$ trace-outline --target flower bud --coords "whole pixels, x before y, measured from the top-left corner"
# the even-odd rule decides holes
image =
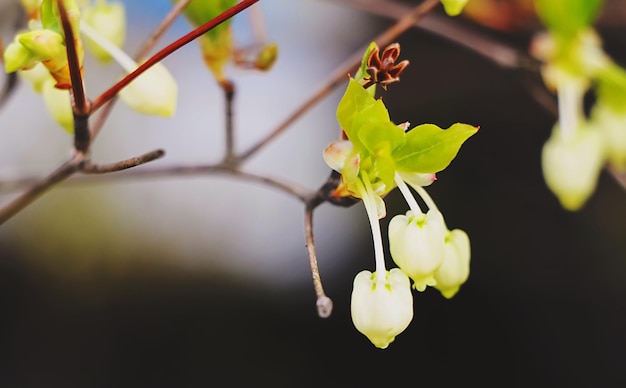
[[[88,24],[99,34],[117,47],[122,47],[125,41],[126,29],[126,19],[124,5],[120,3],[111,4],[103,2],[99,2],[91,6],[82,10],[82,16],[83,22]],[[93,40],[87,37],[85,42],[88,50],[100,61],[105,63],[111,61],[112,57],[110,53]]]
[[[460,287],[467,279],[469,275],[470,253],[470,240],[466,233],[462,230],[458,229],[454,229],[447,235],[444,251],[444,259],[442,264],[435,272],[434,277],[437,283],[434,287],[440,291],[443,296],[449,299],[457,293]]]
[[[390,271],[386,271],[384,280],[379,279],[376,273],[364,270],[355,276],[351,300],[351,313],[354,326],[372,342],[378,348],[385,349],[395,338],[399,334],[407,328],[413,317],[413,301],[409,278],[400,270],[395,268]]]
[[[3,56],[5,67],[5,71],[8,73],[12,73],[22,69],[33,67],[38,62],[38,58],[29,50],[16,40],[8,45],[5,50]]]
[[[171,75],[163,65],[159,63],[151,67],[140,75],[127,86],[120,91],[119,95],[122,101],[135,110],[141,113],[149,115],[156,115],[166,117],[171,117],[175,112],[177,97],[177,86],[176,82]]]
[[[256,59],[255,64],[255,68],[259,70],[266,71],[270,70],[273,66],[277,58],[278,54],[278,46],[275,42],[267,45],[263,46]]]
[[[425,214],[414,215],[412,211],[408,211],[406,215],[397,215],[390,222],[388,227],[390,251],[394,262],[413,280],[415,289],[422,291],[428,286],[434,286],[436,282],[434,276],[435,271],[439,268],[444,259],[444,251],[445,235],[447,231],[442,214],[438,211],[431,209]]]
[[[562,206],[566,209],[572,211],[580,209],[595,190],[599,174],[604,162],[604,146],[602,137],[598,131],[586,128],[581,128],[570,138],[563,138],[557,129],[544,146],[542,152],[542,160],[543,174],[547,185],[558,198]]]
[[[17,36],[17,40],[20,43],[41,61],[63,58],[66,56],[66,51],[63,36],[55,31],[49,30],[36,30],[20,34]]]

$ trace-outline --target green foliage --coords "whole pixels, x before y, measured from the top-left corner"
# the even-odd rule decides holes
[[[591,26],[600,10],[603,0],[535,0],[535,8],[537,13],[545,26],[554,34],[569,38],[579,33],[581,30]]]
[[[456,156],[463,143],[470,137],[477,132],[478,128],[465,124],[458,123],[445,130],[433,124],[422,124],[406,132],[399,126],[390,121],[388,112],[382,100],[373,98],[356,80],[351,79],[344,95],[339,104],[337,111],[337,118],[342,128],[353,145],[355,152],[359,153],[363,165],[363,160],[368,157],[374,158],[372,165],[377,170],[374,175],[386,181],[391,177],[396,170],[408,173],[436,173],[446,168]]]
[[[197,27],[216,17],[236,4],[238,0],[192,0],[185,8],[185,15],[193,26]],[[230,23],[230,19],[217,26],[206,34],[208,36],[212,38],[219,36],[223,30],[227,29]],[[176,3],[180,0],[170,0],[174,3]]]
[[[478,128],[467,124],[457,123],[444,130],[433,124],[423,124],[414,128],[407,133],[405,145],[396,150],[393,155],[399,170],[408,172],[427,173],[436,173],[446,168],[456,156],[460,148],[464,142],[478,131]]]

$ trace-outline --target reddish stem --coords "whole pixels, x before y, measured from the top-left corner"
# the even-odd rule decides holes
[[[176,51],[215,27],[246,9],[261,0],[243,0],[223,13],[187,34],[177,40],[156,53],[136,69],[99,96],[93,102],[91,111],[93,112],[117,95],[119,91],[152,66]]]
[[[75,38],[71,24],[68,18],[67,11],[62,0],[57,0],[57,4],[65,38],[68,64],[71,82],[71,88],[74,100],[74,113],[80,115],[85,115],[89,113],[87,100],[85,94],[78,56],[75,43]]]

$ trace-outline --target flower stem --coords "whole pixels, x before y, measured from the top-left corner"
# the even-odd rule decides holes
[[[394,179],[398,187],[408,204],[410,208],[414,215],[419,215],[423,213],[417,202],[411,193],[410,190],[406,184],[401,178],[399,174],[396,171]]]
[[[432,198],[423,187],[419,186],[414,186],[416,187],[413,187],[424,201],[429,209],[430,210],[431,209],[435,211],[439,211],[438,208]]]
[[[369,179],[365,174],[357,180],[356,184],[364,203],[370,224],[372,233],[374,247],[376,267],[375,273],[376,271],[377,280],[382,281],[386,281],[386,269],[384,259],[384,254],[383,245],[375,197],[376,195],[373,190]]]
[[[574,137],[578,128],[581,109],[581,105],[583,94],[583,90],[578,82],[574,80],[566,80],[559,83],[557,91],[558,101],[558,108],[560,128],[560,133],[563,139],[570,139]]]

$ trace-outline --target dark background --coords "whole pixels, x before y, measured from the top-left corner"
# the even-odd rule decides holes
[[[366,233],[344,273],[336,273],[324,283],[335,304],[334,314],[327,320],[316,318],[313,291],[308,283],[288,293],[159,264],[138,267],[122,278],[91,277],[83,283],[52,276],[5,245],[0,270],[0,387],[204,387],[208,386],[345,387],[398,386],[402,385],[532,387],[621,387],[626,385],[626,204],[624,191],[607,172],[601,175],[597,191],[580,212],[565,212],[543,182],[539,155],[555,119],[526,92],[527,74],[506,70],[426,32],[411,30],[399,40],[411,65],[398,85],[391,86],[384,96],[394,121],[434,122],[444,127],[459,121],[481,126],[480,132],[466,143],[455,161],[429,190],[444,214],[449,227],[466,229],[472,240],[471,277],[454,299],[446,300],[434,289],[415,295],[415,319],[387,350],[378,350],[353,328],[349,315],[350,280],[362,268],[361,258],[371,256],[371,238]],[[529,32],[498,32],[483,30],[496,38],[526,48]],[[619,59],[623,30],[606,29],[607,49]],[[407,207],[395,192],[388,200],[388,214],[404,212]]]

